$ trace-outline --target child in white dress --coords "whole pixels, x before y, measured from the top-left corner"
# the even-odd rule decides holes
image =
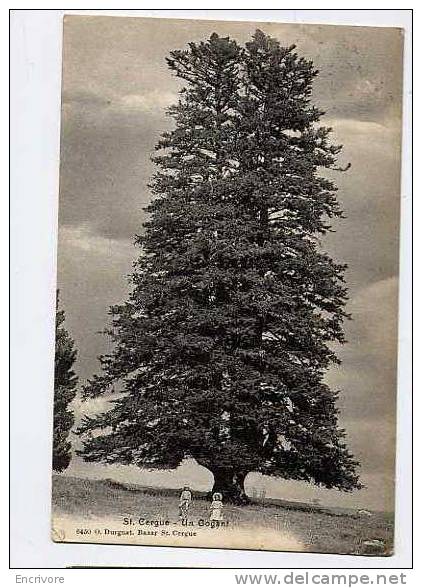
[[[221,493],[214,493],[213,495],[213,499],[210,508],[210,520],[213,521],[219,521],[223,520],[223,516],[222,512],[223,508],[222,496]]]

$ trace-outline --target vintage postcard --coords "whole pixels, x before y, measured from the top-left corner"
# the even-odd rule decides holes
[[[392,28],[74,15],[64,19],[53,459],[52,534],[53,541],[376,555],[391,555],[394,550],[394,491],[403,31]]]

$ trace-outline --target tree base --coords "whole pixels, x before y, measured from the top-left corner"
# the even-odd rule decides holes
[[[210,498],[212,499],[215,493],[221,493],[223,503],[230,503],[238,505],[243,505],[248,504],[250,500],[244,489],[244,481],[247,474],[232,472],[234,471],[213,471],[214,479],[214,484],[211,492],[210,493]]]

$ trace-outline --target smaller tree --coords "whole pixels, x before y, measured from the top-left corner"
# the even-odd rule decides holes
[[[69,410],[69,405],[76,396],[76,387],[78,379],[72,368],[78,352],[74,349],[74,342],[67,331],[63,324],[65,320],[65,315],[64,311],[59,309],[59,292],[57,292],[55,342],[55,364],[54,397],[53,438],[53,470],[57,472],[62,472],[69,466],[71,459],[71,444],[68,438],[71,428],[74,423],[74,416],[71,410]]]

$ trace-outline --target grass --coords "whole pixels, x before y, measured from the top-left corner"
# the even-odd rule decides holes
[[[360,516],[357,511],[321,508],[310,505],[266,499],[263,503],[252,503],[246,506],[238,507],[226,504],[224,508],[224,519],[230,522],[230,534],[219,529],[210,536],[202,535],[191,546],[212,546],[345,554],[391,555],[393,548],[394,521],[392,515],[384,513],[373,513],[372,517]],[[63,525],[65,520],[79,526],[90,521],[103,521],[116,526],[116,521],[122,521],[124,517],[155,519],[168,519],[178,524],[178,498],[179,490],[150,488],[122,484],[111,480],[93,480],[54,475],[53,480],[53,518],[56,526]],[[209,504],[204,493],[195,493],[195,499],[190,512],[190,517],[195,520],[209,518]],[[166,544],[185,545],[186,543],[168,540]],[[123,537],[118,543],[126,543]],[[145,541],[130,541],[141,544]],[[373,542],[371,547],[366,541]]]

